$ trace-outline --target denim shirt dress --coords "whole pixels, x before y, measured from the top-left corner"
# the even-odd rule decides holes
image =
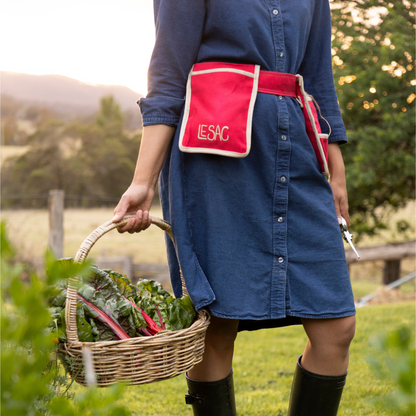
[[[175,247],[167,239],[168,259],[173,289],[176,296],[181,296],[179,263],[183,271],[188,291],[197,310],[205,308],[216,317],[240,319],[240,330],[299,324],[302,318],[332,318],[349,316],[355,313],[354,303],[342,238],[335,211],[332,192],[327,179],[321,175],[317,159],[306,132],[302,111],[295,98],[258,93],[253,118],[251,151],[246,158],[234,158],[216,155],[183,153],[177,148],[184,104],[187,76],[193,64],[199,62],[224,62],[258,64],[263,70],[300,74],[304,77],[305,90],[314,97],[331,128],[329,142],[345,143],[347,139],[337,100],[332,73],[330,12],[328,0],[154,0],[156,40],[148,75],[149,93],[139,101],[144,125],[163,124],[178,127],[161,172],[159,186],[164,218],[172,224]],[[322,132],[329,132],[326,123],[322,123]]]

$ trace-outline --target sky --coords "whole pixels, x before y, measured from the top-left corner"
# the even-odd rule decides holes
[[[147,70],[154,42],[153,0],[0,0],[0,70],[33,74],[60,74],[92,84],[105,84],[124,85],[141,94],[145,95],[147,91]]]

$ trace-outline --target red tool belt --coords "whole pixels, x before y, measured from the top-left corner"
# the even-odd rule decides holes
[[[208,153],[234,157],[244,157],[248,155],[251,145],[252,119],[257,92],[292,97],[298,101],[304,114],[306,131],[313,147],[323,174],[328,175],[328,134],[323,134],[320,127],[317,110],[313,98],[305,92],[302,76],[284,73],[261,71],[259,65],[208,62],[195,64],[191,70],[188,78],[184,114],[180,134],[179,145],[180,151],[194,153]]]

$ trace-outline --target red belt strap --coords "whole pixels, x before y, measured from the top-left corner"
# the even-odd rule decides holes
[[[258,84],[258,92],[276,95],[288,96],[292,97],[297,98],[297,79],[296,75],[291,74],[287,73],[283,73],[261,70],[260,72]]]

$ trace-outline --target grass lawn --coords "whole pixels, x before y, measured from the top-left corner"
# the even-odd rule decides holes
[[[164,232],[153,226],[143,233],[132,235],[128,233],[120,234],[115,230],[104,236],[95,244],[88,258],[101,256],[105,257],[132,256],[135,263],[146,263],[167,264],[164,241]],[[48,210],[3,210],[1,214],[6,223],[8,234],[20,257],[29,260],[42,257],[47,249],[49,224]],[[92,209],[65,209],[64,216],[64,257],[74,257],[85,238],[95,229],[113,217],[113,210],[109,208],[96,208]],[[155,206],[152,210],[152,215],[162,217],[161,207]]]
[[[286,415],[293,372],[297,356],[302,352],[306,339],[301,326],[265,330],[254,332],[242,332],[237,339],[234,366],[234,377],[238,412],[239,416],[247,416]],[[341,404],[339,415],[362,416],[378,415],[383,416],[396,416],[398,415],[385,410],[376,401],[383,397],[393,386],[388,380],[379,380],[368,365],[366,357],[377,354],[369,344],[369,340],[376,334],[392,330],[402,323],[414,329],[415,305],[412,301],[401,303],[370,306],[359,309],[356,316],[358,322],[356,336],[351,349],[351,356],[348,379]],[[142,416],[177,415],[192,415],[191,407],[184,404],[184,396],[187,386],[183,375],[170,380],[148,385],[128,387],[120,400],[120,404],[126,405],[134,414]],[[83,387],[77,387],[76,391],[82,391]]]

